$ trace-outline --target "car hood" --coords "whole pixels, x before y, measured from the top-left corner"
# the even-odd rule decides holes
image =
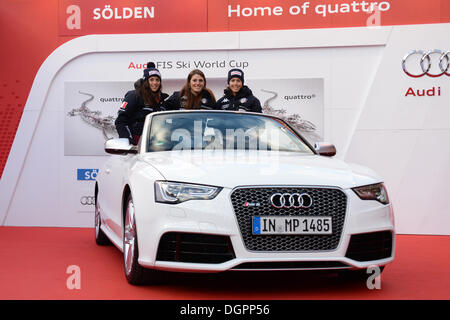
[[[229,188],[248,185],[285,185],[336,186],[344,189],[381,182],[380,177],[370,169],[354,164],[349,164],[337,159],[315,155],[290,152],[260,151],[231,151],[195,150],[193,151],[173,151],[148,153],[141,156],[141,160],[151,165],[161,173],[166,180],[218,186]]]

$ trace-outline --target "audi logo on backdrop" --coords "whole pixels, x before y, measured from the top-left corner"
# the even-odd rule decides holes
[[[450,51],[444,51],[437,49],[428,51],[420,50],[413,50],[403,57],[402,62],[402,67],[404,71],[407,75],[411,77],[418,78],[426,75],[434,78],[439,77],[445,75],[450,76],[448,72],[450,67]],[[416,58],[412,57],[416,56]]]
[[[80,198],[80,203],[83,205],[95,205],[95,197],[93,196],[84,196]]]
[[[300,194],[298,193],[291,194],[289,193],[276,193],[271,196],[270,201],[273,207],[278,208],[308,208],[312,206],[313,201],[311,196],[305,193]]]

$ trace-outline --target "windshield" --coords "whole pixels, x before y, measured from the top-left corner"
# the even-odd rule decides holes
[[[147,141],[147,152],[161,151],[207,149],[237,150],[258,150],[300,152],[311,154],[315,154],[284,122],[276,118],[261,115],[224,112],[180,112],[176,113],[163,113],[153,115]]]

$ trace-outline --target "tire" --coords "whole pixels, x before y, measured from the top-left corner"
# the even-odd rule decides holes
[[[157,282],[158,277],[157,275],[158,271],[144,268],[138,262],[139,255],[137,230],[136,226],[134,205],[132,197],[130,195],[127,200],[124,223],[123,234],[123,245],[124,267],[125,275],[128,282],[133,285],[154,284]]]
[[[96,244],[100,246],[104,246],[111,245],[111,242],[104,232],[102,231],[101,226],[101,219],[99,207],[98,202],[96,196],[95,203],[95,240]]]

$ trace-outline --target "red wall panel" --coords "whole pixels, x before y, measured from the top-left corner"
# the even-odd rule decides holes
[[[60,38],[57,32],[57,16],[58,0],[32,1],[2,0],[0,11],[0,39],[2,46],[0,53],[0,118],[1,122],[0,131],[0,174],[2,174],[30,90],[37,71],[49,54],[64,42],[70,40],[70,37]]]

